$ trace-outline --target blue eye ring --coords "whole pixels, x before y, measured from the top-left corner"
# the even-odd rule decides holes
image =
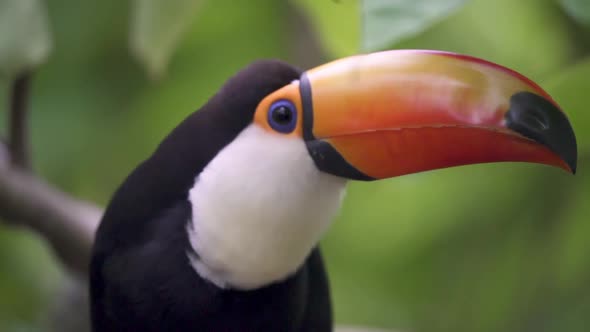
[[[297,122],[297,110],[295,106],[291,101],[283,99],[273,102],[269,108],[268,113],[267,120],[269,124],[275,131],[286,134],[291,133],[295,129]]]

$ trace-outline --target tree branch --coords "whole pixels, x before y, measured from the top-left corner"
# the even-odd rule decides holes
[[[9,127],[8,144],[0,143],[0,218],[15,224],[27,226],[41,235],[50,243],[61,262],[73,272],[86,276],[88,263],[95,230],[102,213],[101,209],[91,204],[75,199],[53,187],[34,175],[28,172],[30,166],[29,153],[28,116],[30,84],[32,75],[30,71],[25,71],[17,76],[11,87],[10,96]]]
[[[51,300],[49,309],[46,316],[47,324],[47,332],[90,332],[90,319],[88,283],[86,278],[80,278],[71,274],[66,274],[62,280],[61,285],[56,288]]]
[[[10,157],[8,150],[8,148],[6,142],[3,137],[0,137],[0,167],[9,163]]]
[[[94,205],[71,197],[55,188],[30,173],[11,167],[7,160],[1,158],[6,151],[0,152],[0,218],[24,225],[39,233],[49,242],[64,265],[74,272],[86,275],[94,233],[102,213],[101,209]]]
[[[29,140],[27,122],[28,118],[29,98],[31,75],[30,71],[25,71],[16,77],[12,84],[10,95],[9,130],[9,147],[12,164],[17,167],[28,169],[30,165],[29,154]]]

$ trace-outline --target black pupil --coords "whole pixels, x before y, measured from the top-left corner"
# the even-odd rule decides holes
[[[292,112],[288,107],[284,106],[279,106],[279,107],[275,109],[272,115],[272,118],[276,123],[281,124],[287,124],[291,122],[293,116]]]

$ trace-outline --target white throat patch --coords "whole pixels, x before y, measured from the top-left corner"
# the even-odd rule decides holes
[[[220,287],[231,287],[239,289],[253,289],[285,279],[300,267],[326,230],[338,211],[344,194],[346,180],[319,171],[312,160],[302,139],[284,136],[267,131],[254,124],[245,129],[209,163],[198,177],[189,195],[193,213],[188,229],[191,246],[199,256],[188,254],[192,265],[199,274]]]

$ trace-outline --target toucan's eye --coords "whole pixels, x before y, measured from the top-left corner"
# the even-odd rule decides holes
[[[268,121],[271,127],[275,130],[282,133],[289,133],[293,131],[296,125],[297,121],[297,114],[295,105],[291,102],[287,100],[280,100],[275,102],[270,106],[268,114]]]

